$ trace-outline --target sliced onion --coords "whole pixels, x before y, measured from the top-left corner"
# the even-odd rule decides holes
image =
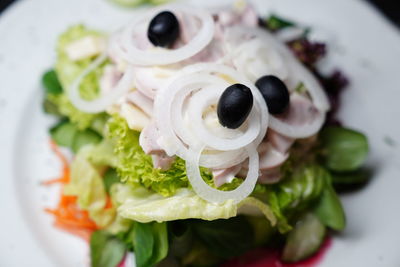
[[[226,139],[211,134],[207,128],[206,128],[202,119],[203,111],[212,104],[216,104],[221,94],[222,94],[226,87],[209,87],[202,90],[191,98],[191,103],[194,103],[188,109],[190,118],[196,126],[196,134],[201,142],[210,148],[226,151],[233,150],[246,146],[255,140],[259,133],[261,128],[260,125],[260,120],[257,116],[256,108],[252,109],[248,119],[248,130],[243,134],[239,135],[239,137]]]
[[[324,123],[325,119],[326,113],[318,110],[316,110],[315,117],[311,121],[307,121],[303,123],[298,124],[294,124],[288,123],[277,117],[271,115],[270,122],[270,127],[281,134],[287,137],[296,138],[304,138],[309,137],[315,134],[320,130]],[[303,96],[293,93],[290,98],[293,105],[296,100],[305,101],[301,99],[306,99],[306,101],[310,101]]]
[[[133,88],[133,73],[132,68],[128,68],[124,73],[122,77],[116,86],[108,93],[97,98],[93,100],[85,100],[81,98],[79,90],[80,85],[82,81],[85,77],[99,66],[106,60],[107,56],[104,54],[102,54],[87,67],[75,80],[72,84],[68,91],[68,95],[71,102],[76,108],[84,112],[91,113],[96,113],[104,111],[109,106],[114,103],[128,91]]]
[[[253,191],[259,175],[259,162],[258,154],[254,146],[250,146],[246,148],[249,159],[249,169],[246,178],[242,184],[237,188],[231,191],[221,191],[217,189],[213,188],[206,184],[201,175],[199,169],[199,161],[202,150],[194,151],[190,153],[190,157],[186,159],[186,165],[187,175],[190,182],[195,192],[202,198],[207,201],[215,203],[222,203],[229,200],[232,200],[236,203],[238,203],[252,193]]]
[[[214,34],[214,22],[210,13],[202,9],[173,5],[156,8],[144,14],[145,15],[140,16],[129,25],[125,29],[122,33],[121,40],[116,39],[112,44],[112,50],[128,62],[134,65],[150,66],[153,65],[165,65],[175,63],[191,57],[198,53],[210,43]],[[156,14],[163,10],[176,10],[189,15],[197,17],[200,21],[202,26],[198,32],[188,44],[176,49],[169,49],[157,48],[145,50],[138,48],[135,43],[133,37],[137,26],[145,23],[146,27],[142,30],[147,30],[147,25]]]
[[[301,82],[304,84],[311,96],[315,107],[324,112],[330,109],[330,107],[328,99],[323,89],[315,78],[298,60],[284,43],[282,43],[267,31],[262,29],[242,26],[235,26],[228,29],[226,33],[226,37],[227,41],[232,40],[240,43],[240,39],[247,40],[256,38],[262,40],[262,43],[270,45],[283,57],[285,65],[288,67],[289,73],[289,78],[294,85],[296,85]]]
[[[238,72],[226,66],[217,64],[205,63],[201,63],[188,66],[183,69],[175,76],[170,79],[166,86],[161,89],[158,93],[155,100],[155,115],[156,121],[162,135],[160,145],[164,148],[168,155],[177,155],[185,160],[192,156],[193,147],[206,147],[207,151],[200,156],[200,162],[201,166],[212,168],[224,168],[232,166],[241,162],[246,158],[245,148],[251,144],[256,146],[261,142],[265,135],[268,124],[268,112],[264,101],[258,89]],[[224,77],[229,77],[249,87],[253,94],[255,101],[254,107],[252,113],[258,118],[252,118],[252,123],[258,123],[259,126],[253,125],[243,133],[238,130],[238,137],[231,139],[224,139],[222,144],[214,144],[216,139],[209,144],[206,137],[212,133],[200,134],[196,123],[192,124],[196,126],[196,129],[191,129],[190,125],[185,125],[185,119],[182,113],[185,99],[190,95],[194,94],[193,98],[207,88],[214,88],[214,95],[210,99],[218,98],[223,90],[230,84],[226,81]],[[197,110],[196,116],[201,122],[201,116],[208,99],[202,99],[198,97],[199,103],[202,103]],[[187,112],[190,120],[194,120],[192,110]],[[197,102],[193,100],[192,105]],[[211,94],[212,90],[206,93]],[[194,107],[187,107],[191,110]]]
[[[257,79],[267,74],[276,76],[283,80],[288,79],[288,72],[287,67],[284,63],[284,58],[272,47],[271,49],[271,44],[264,42],[264,40],[260,38],[256,38],[245,42],[244,42],[236,47],[233,52],[232,51],[233,56],[232,60],[235,66],[240,72],[245,74],[251,81],[255,83]]]

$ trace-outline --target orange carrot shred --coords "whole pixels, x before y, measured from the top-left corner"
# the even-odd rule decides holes
[[[87,211],[82,210],[78,207],[77,200],[77,196],[68,196],[63,194],[63,190],[61,190],[60,198],[57,207],[54,209],[45,209],[45,211],[51,214],[55,217],[55,226],[73,234],[82,238],[87,241],[89,241],[92,232],[99,229],[95,222],[91,220]],[[42,184],[46,185],[50,185],[56,183],[60,183],[63,185],[67,184],[70,180],[70,169],[68,161],[58,148],[54,141],[51,141],[50,144],[52,149],[57,156],[63,164],[62,175],[58,178],[47,181]]]

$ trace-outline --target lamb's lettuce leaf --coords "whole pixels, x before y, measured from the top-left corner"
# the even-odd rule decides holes
[[[135,222],[133,229],[133,244],[135,252],[136,266],[139,267],[150,267],[154,265],[159,262],[167,256],[168,250],[168,236],[166,223],[141,223]]]
[[[275,214],[278,220],[278,229],[283,233],[292,229],[291,225],[289,224],[288,217],[310,207],[314,201],[318,199],[324,189],[330,182],[330,174],[322,167],[316,164],[306,164],[286,173],[286,176],[281,183],[276,184],[269,189],[268,196],[268,202]]]
[[[365,135],[359,132],[350,129],[339,127],[327,127],[321,132],[320,137],[322,148],[322,156],[325,166],[332,171],[341,172],[347,172],[357,170],[364,163],[369,151],[368,141]]]
[[[99,230],[94,232],[91,236],[90,243],[90,247],[91,267],[114,267],[118,265],[122,260],[125,254],[126,250],[124,243],[120,240],[114,236],[103,230]]]

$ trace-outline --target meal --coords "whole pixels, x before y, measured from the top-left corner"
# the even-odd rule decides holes
[[[328,75],[319,71],[318,63],[327,52],[324,44],[310,40],[310,30],[273,15],[261,19],[251,5],[239,0],[230,7],[209,10],[178,4],[158,6],[133,17],[133,21],[114,33],[108,34],[79,25],[70,27],[59,37],[56,48],[57,58],[53,69],[45,73],[42,80],[45,88],[44,110],[59,120],[50,130],[52,148],[64,165],[62,177],[44,183],[62,185],[59,204],[45,210],[54,216],[55,226],[87,240],[90,246],[90,261],[92,266],[127,266],[134,261],[138,267],[155,266],[252,266],[246,255],[260,249],[279,251],[276,262],[300,262],[314,255],[325,243],[332,231],[342,231],[345,226],[345,215],[336,190],[366,182],[363,165],[368,153],[368,141],[362,133],[343,127],[336,118],[340,93],[348,81],[338,70]]]

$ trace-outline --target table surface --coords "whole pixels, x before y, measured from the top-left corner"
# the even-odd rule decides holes
[[[397,25],[399,28],[400,26],[400,6],[398,0],[365,0],[370,2],[374,5],[382,12],[387,16],[387,18]],[[0,0],[0,13],[5,10],[8,6],[18,0]],[[101,1],[103,0],[98,0]]]

